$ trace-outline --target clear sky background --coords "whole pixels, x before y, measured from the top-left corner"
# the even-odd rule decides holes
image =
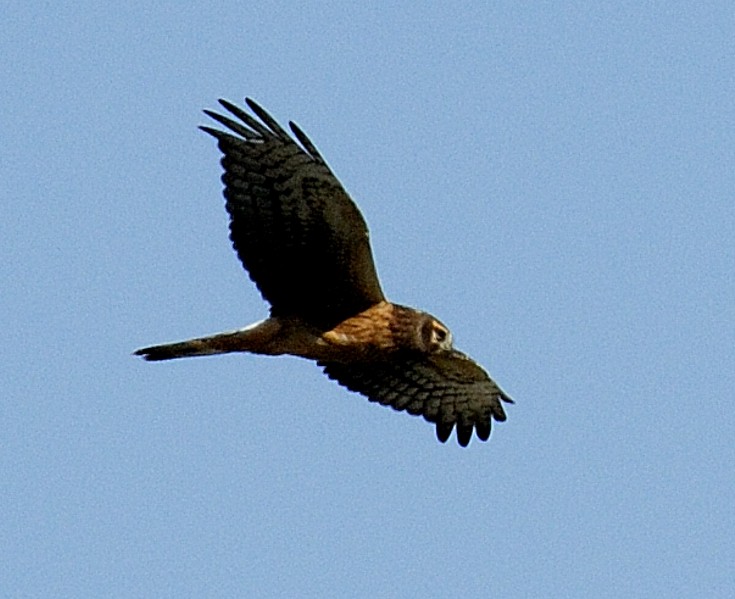
[[[0,302],[0,595],[11,597],[348,597],[731,597],[735,583],[735,11],[732,2],[502,2],[490,3],[204,2],[176,3],[5,3],[0,21],[0,195]],[[338,386],[304,360],[237,355],[152,364],[130,356],[140,346],[239,327],[266,316],[267,308],[230,249],[215,142],[196,128],[220,96],[239,102],[248,94],[284,123],[293,118],[309,134],[361,208],[370,226],[379,274],[389,298],[433,312],[452,328],[457,346],[481,362],[517,402],[487,443],[441,445],[425,421],[376,406]]]

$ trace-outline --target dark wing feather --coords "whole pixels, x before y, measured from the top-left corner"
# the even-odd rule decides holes
[[[421,415],[428,421],[436,424],[436,433],[439,440],[445,443],[456,424],[459,445],[466,446],[469,442],[474,428],[479,439],[486,441],[490,435],[492,419],[499,422],[505,421],[506,417],[501,401],[513,402],[478,364],[461,352],[454,350],[426,355],[396,353],[387,361],[352,363],[320,363],[328,377],[351,390],[364,395],[370,400],[413,415]]]
[[[208,127],[200,127],[215,137],[222,152],[223,178],[227,210],[230,215],[230,237],[240,259],[264,297],[271,305],[271,314],[279,316],[297,316],[320,328],[327,329],[385,299],[380,286],[373,261],[366,224],[360,212],[306,135],[291,122],[291,128],[301,146],[260,106],[248,99],[247,103],[258,119],[227,101],[219,101],[237,120],[209,111],[204,112],[230,131],[225,132]]]

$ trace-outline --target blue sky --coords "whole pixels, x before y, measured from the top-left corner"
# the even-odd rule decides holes
[[[342,596],[399,597],[730,597],[735,583],[735,418],[732,403],[735,386],[735,12],[724,2],[400,3],[238,3],[78,4],[8,3],[0,26],[2,250],[0,496],[0,595],[29,597]],[[266,308],[229,246],[216,144],[196,128],[221,96],[237,102],[253,96],[283,123],[292,118],[308,133],[361,208],[369,224],[379,273],[389,298],[433,312],[452,328],[457,345],[484,365],[516,401],[487,444],[440,445],[424,421],[378,407],[327,380],[313,364],[297,359],[231,355],[150,365],[129,355],[138,347],[242,326],[265,316]]]

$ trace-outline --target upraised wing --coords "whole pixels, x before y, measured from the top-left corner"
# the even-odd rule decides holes
[[[301,146],[259,105],[247,98],[246,103],[258,118],[222,99],[220,104],[238,120],[210,111],[204,112],[229,130],[224,131],[202,126],[203,130],[215,137],[222,152],[224,194],[230,219],[230,237],[239,258],[264,297],[271,305],[271,314],[277,316],[297,316],[322,329],[327,329],[385,299],[376,272],[370,246],[367,226],[361,214],[308,137],[293,123],[288,124]]]

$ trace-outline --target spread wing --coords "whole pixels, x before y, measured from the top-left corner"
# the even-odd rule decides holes
[[[478,364],[459,351],[454,350],[425,355],[409,354],[394,354],[394,358],[376,362],[348,363],[320,363],[328,377],[351,390],[364,395],[370,400],[413,415],[422,415],[427,421],[436,423],[436,433],[439,440],[445,443],[456,423],[458,443],[462,446],[468,446],[474,428],[479,439],[485,441],[490,437],[492,419],[499,422],[507,420],[501,401],[513,402]]]
[[[238,120],[209,111],[204,112],[229,130],[222,131],[208,127],[200,127],[216,138],[222,154],[224,194],[230,219],[230,237],[239,258],[264,297],[271,305],[271,314],[278,316],[295,315],[318,327],[327,329],[385,299],[374,266],[366,224],[360,212],[310,140],[294,123],[288,123],[300,146],[268,113],[248,98],[246,103],[258,118],[223,100],[219,103]]]

